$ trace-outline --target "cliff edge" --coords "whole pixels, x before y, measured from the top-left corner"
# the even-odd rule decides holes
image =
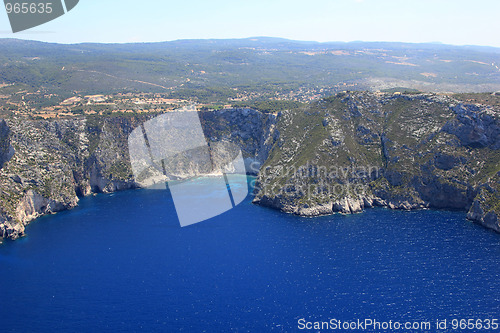
[[[424,208],[452,209],[467,211],[468,218],[500,233],[500,110],[493,106],[465,103],[448,96],[432,94],[392,94],[357,92],[346,92],[317,102],[302,109],[288,111],[283,113],[277,125],[280,135],[258,177],[254,202],[290,213],[306,216],[313,216],[337,213],[349,214],[360,212],[366,208],[377,206],[406,210]]]
[[[139,125],[157,115],[148,115],[92,116],[81,118],[58,120],[43,120],[9,119],[0,121],[0,238],[8,238],[15,239],[24,235],[26,225],[37,217],[73,208],[77,205],[80,197],[98,193],[107,193],[139,187],[133,179],[128,148],[128,136]],[[231,109],[229,110],[202,112],[200,118],[209,144],[223,140],[231,142],[239,146],[248,167],[253,166],[255,173],[266,159],[270,148],[274,145],[276,116],[249,109]]]

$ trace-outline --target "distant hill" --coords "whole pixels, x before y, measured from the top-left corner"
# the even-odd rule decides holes
[[[312,88],[327,89],[327,93],[342,90],[383,90],[399,87],[424,91],[477,92],[500,91],[500,49],[488,47],[376,42],[326,43],[296,41],[276,38],[257,37],[244,39],[210,40],[183,40],[155,43],[117,44],[57,44],[11,39],[0,39],[0,83],[22,84],[29,89],[43,89],[59,93],[75,91],[90,93],[109,93],[123,91],[141,91],[166,92],[183,97],[195,95],[207,90],[229,98],[238,89],[273,94],[277,91],[293,91]]]

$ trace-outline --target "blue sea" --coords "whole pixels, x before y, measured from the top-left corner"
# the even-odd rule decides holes
[[[316,218],[303,218],[253,205],[250,197],[234,209],[204,222],[180,228],[169,191],[136,190],[84,198],[76,209],[41,218],[27,227],[27,237],[0,245],[0,332],[7,332],[281,332],[309,331],[299,329],[300,324],[319,322],[352,322],[369,319],[381,322],[432,322],[432,328],[426,332],[492,332],[494,329],[452,329],[452,320],[500,320],[500,235],[467,221],[463,212],[426,210],[409,212],[375,209],[351,216],[338,215]],[[426,330],[395,330],[366,327],[356,332],[422,332]],[[446,321],[447,327],[440,330],[435,326],[437,320]],[[351,331],[323,327],[322,331]]]

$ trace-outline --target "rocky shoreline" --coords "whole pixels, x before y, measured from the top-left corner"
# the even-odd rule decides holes
[[[500,233],[500,111],[490,106],[463,103],[446,96],[431,94],[400,95],[359,92],[349,92],[322,100],[302,109],[285,111],[277,115],[244,108],[202,112],[200,118],[209,143],[227,140],[241,147],[249,171],[257,176],[254,203],[302,216],[358,213],[375,206],[406,210],[429,208],[462,210],[467,213],[467,218]],[[15,239],[24,235],[26,225],[35,218],[75,207],[82,196],[137,188],[131,169],[127,145],[128,136],[138,125],[156,115],[138,116],[121,115],[105,117],[97,116],[49,121],[45,120],[7,119],[0,121],[0,238]]]
[[[398,95],[352,92],[343,94],[321,101],[307,108],[284,113],[278,127],[281,135],[259,175],[256,184],[254,203],[273,208],[288,213],[309,217],[339,213],[344,214],[361,213],[364,209],[376,206],[402,210],[424,209],[428,208],[460,210],[466,212],[468,219],[500,233],[500,111],[488,106],[465,104],[446,96],[431,94]]]
[[[48,121],[44,120],[8,119],[0,121],[0,239],[5,238],[16,239],[24,235],[26,225],[38,217],[74,208],[78,205],[79,198],[98,193],[107,193],[138,188],[132,173],[128,149],[128,136],[135,127],[157,115],[135,116],[96,117]],[[231,141],[240,147],[248,165],[259,166],[265,161],[270,148],[274,145],[276,116],[244,108],[200,113],[200,117],[209,142],[217,142],[221,139]]]
[[[302,207],[281,205],[271,201],[267,198],[253,199],[253,203],[279,210],[285,213],[293,214],[304,217],[312,217],[327,216],[337,214],[341,214],[346,215],[363,213],[366,209],[370,209],[376,207],[386,208],[396,210],[403,210],[407,211],[425,209],[430,209],[430,205],[427,203],[412,204],[406,201],[400,202],[388,202],[380,198],[369,197],[357,198],[345,198],[342,200],[326,204],[320,204],[313,206],[306,205]],[[498,215],[491,211],[486,214],[482,208],[480,202],[475,199],[469,211],[464,211],[468,220],[500,233],[500,229],[498,221]]]

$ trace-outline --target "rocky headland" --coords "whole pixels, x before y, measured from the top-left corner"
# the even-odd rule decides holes
[[[117,191],[137,188],[131,167],[128,146],[128,136],[135,128],[157,115],[151,114],[142,116],[118,115],[105,117],[99,116],[59,120],[44,120],[8,119],[0,120],[0,237],[15,239],[23,235],[27,224],[38,217],[73,208],[77,205],[80,197],[100,193],[109,193]],[[225,140],[240,146],[248,168],[261,165],[267,158],[270,148],[274,145],[276,116],[249,109],[229,109],[220,111],[200,112],[200,119],[209,144]]]
[[[427,208],[465,210],[469,219],[500,232],[500,110],[493,106],[465,103],[445,95],[427,94],[391,94],[356,92],[348,92],[324,99],[301,109],[283,112],[277,126],[280,136],[260,172],[256,184],[255,203],[302,216],[316,216],[337,213],[352,214],[374,206],[405,210]]]
[[[390,94],[359,92],[347,92],[315,102],[304,108],[285,111],[275,115],[245,108],[200,112],[200,119],[209,144],[226,140],[239,145],[249,172],[257,175],[254,203],[305,216],[358,213],[369,207],[378,206],[404,210],[426,208],[452,209],[466,211],[468,219],[500,232],[500,110],[494,106],[466,103],[445,95],[425,94]],[[26,225],[36,217],[76,207],[81,196],[137,188],[131,168],[127,142],[129,134],[142,123],[156,115],[114,115],[55,120],[29,120],[15,118],[0,120],[0,237],[14,239],[24,235]]]

